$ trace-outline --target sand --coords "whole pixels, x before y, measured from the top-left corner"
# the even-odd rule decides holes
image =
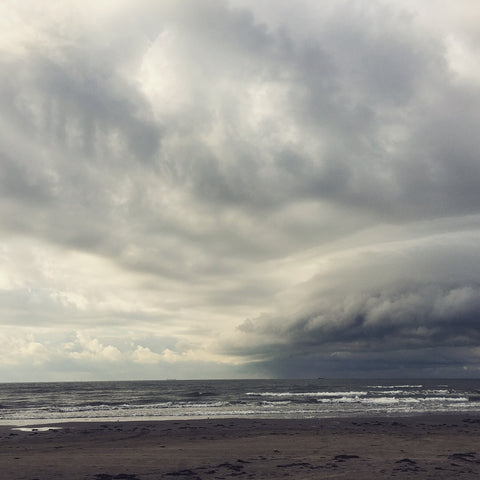
[[[10,427],[0,427],[0,474],[2,480],[93,480],[228,479],[236,477],[243,479],[383,479],[387,478],[446,479],[480,479],[480,417],[465,415],[407,417],[294,420],[229,418],[200,420],[57,424],[53,427],[35,431],[14,430]]]

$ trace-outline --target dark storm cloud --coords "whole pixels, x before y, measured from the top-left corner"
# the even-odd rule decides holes
[[[477,231],[452,238],[442,236],[423,241],[369,249],[356,253],[349,261],[338,258],[338,267],[299,286],[279,301],[279,312],[248,320],[239,326],[238,355],[250,355],[264,362],[276,371],[291,358],[297,359],[291,364],[298,367],[297,374],[301,372],[303,358],[305,368],[311,363],[329,374],[342,370],[356,374],[369,372],[373,361],[378,365],[372,371],[389,370],[398,373],[410,362],[418,362],[417,368],[434,373],[438,362],[448,365],[442,358],[443,351],[448,358],[459,352],[457,360],[467,367],[476,367],[478,362],[480,335],[478,324],[478,313],[480,306],[480,288],[478,262],[480,252],[475,241]],[[236,348],[228,343],[226,349]]]

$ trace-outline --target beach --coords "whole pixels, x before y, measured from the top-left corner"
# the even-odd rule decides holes
[[[0,426],[0,469],[4,480],[97,480],[226,479],[235,477],[257,479],[380,479],[389,478],[448,479],[476,479],[480,477],[480,416],[450,414],[402,417],[389,417],[294,419],[230,418],[153,421],[79,422],[47,425],[18,429],[12,426]]]

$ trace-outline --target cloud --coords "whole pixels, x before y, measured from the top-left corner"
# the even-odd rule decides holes
[[[146,364],[153,364],[158,363],[162,359],[161,355],[151,351],[148,347],[143,347],[139,345],[132,354],[132,360],[137,363]]]
[[[39,366],[47,363],[50,359],[50,354],[47,348],[40,343],[35,341],[30,335],[25,338],[17,338],[14,336],[8,336],[2,335],[2,351],[0,356],[2,364],[11,368],[21,364],[31,364],[35,366]]]
[[[479,230],[459,234],[438,235],[425,239],[392,242],[346,251],[328,258],[322,272],[279,297],[275,311],[245,321],[239,325],[233,340],[226,341],[222,348],[231,353],[236,348],[236,355],[247,355],[258,361],[269,363],[274,359],[285,368],[286,358],[303,356],[321,363],[317,368],[329,373],[338,372],[343,363],[344,374],[364,374],[372,369],[371,364],[374,359],[377,371],[383,369],[394,372],[411,359],[422,365],[416,368],[435,370],[440,355],[450,352],[448,358],[462,350],[462,366],[474,367],[478,361],[478,313],[480,294],[478,263],[479,251],[475,241]]]
[[[117,328],[114,335],[111,329],[103,327],[91,327],[75,331],[68,328],[52,327],[17,327],[1,326],[0,337],[2,344],[0,374],[6,381],[36,381],[40,378],[44,381],[58,381],[68,379],[89,381],[97,379],[108,380],[183,378],[218,378],[235,377],[248,375],[248,370],[238,362],[233,364],[224,355],[216,355],[198,348],[194,351],[191,344],[186,345],[173,338],[166,338],[148,331]]]
[[[337,371],[352,354],[368,371],[375,355],[383,355],[390,369],[387,352],[414,352],[417,364],[431,365],[429,349],[448,349],[453,370],[474,363],[476,335],[474,313],[479,277],[474,239],[479,230],[479,71],[475,63],[480,43],[474,20],[478,15],[468,4],[452,5],[439,0],[435,10],[410,1],[343,1],[328,5],[302,0],[293,9],[290,2],[190,0],[156,2],[123,0],[39,5],[30,1],[0,6],[0,66],[7,74],[0,79],[0,311],[4,327],[49,328],[60,333],[48,348],[58,353],[73,333],[99,330],[72,350],[72,373],[90,361],[124,365],[189,364],[186,375],[197,375],[196,361],[218,373],[228,363],[234,375],[243,361],[248,373],[278,374],[291,356],[290,374],[302,375],[302,358],[335,355]]]
[[[26,70],[20,95],[14,85],[8,86],[9,116],[36,131],[43,148],[34,141],[30,148],[45,153],[30,171],[30,181],[20,174],[18,153],[6,165],[12,172],[5,177],[5,192],[13,189],[22,204],[32,196],[35,211],[41,201],[54,203],[57,215],[43,216],[41,221],[16,226],[47,236],[49,240],[123,259],[131,267],[145,269],[147,262],[130,254],[130,244],[144,243],[149,233],[160,256],[177,241],[194,257],[210,243],[226,255],[234,251],[247,257],[256,252],[262,256],[274,246],[277,255],[289,253],[293,232],[287,229],[296,205],[312,204],[313,209],[344,216],[344,221],[327,225],[334,236],[358,227],[354,219],[359,214],[369,221],[470,213],[479,204],[474,182],[476,138],[464,132],[477,123],[478,97],[471,91],[465,118],[452,117],[450,106],[463,94],[451,83],[441,44],[421,33],[413,21],[389,9],[352,9],[335,11],[310,40],[269,29],[243,10],[230,9],[217,1],[200,8],[183,1],[177,7],[167,2],[162,19],[149,45],[140,44],[135,54],[141,59],[135,72],[125,75],[112,51],[104,52],[105,62],[91,57],[101,51],[102,37],[88,49],[77,43],[54,45],[60,52],[32,52],[16,60],[15,70]],[[321,220],[312,223],[310,214],[302,223],[307,247],[325,228]],[[451,158],[444,143],[458,137],[449,150],[462,145],[462,151],[457,151],[455,176],[450,173]],[[149,266],[171,276],[172,267],[149,259]],[[137,234],[128,231],[129,219],[136,218]],[[247,240],[253,229],[262,233],[255,243]],[[431,95],[445,99],[433,107],[429,104]],[[265,214],[272,217],[272,224],[263,227]],[[116,241],[120,235],[127,244],[121,248]],[[146,15],[139,7],[135,14],[141,19]],[[45,149],[45,139],[56,142]],[[177,260],[187,263],[187,252]],[[136,163],[149,162],[145,170]],[[215,19],[216,31],[208,28]],[[32,151],[23,154],[27,163]],[[214,256],[209,248],[206,261]],[[465,187],[460,194],[458,182]]]
[[[67,348],[71,348],[77,345],[80,347],[80,351],[76,350],[69,353],[69,357],[75,360],[99,361],[116,362],[120,361],[122,357],[121,352],[115,347],[111,345],[103,345],[98,339],[89,337],[81,333],[77,333],[77,340],[74,345],[68,343]]]

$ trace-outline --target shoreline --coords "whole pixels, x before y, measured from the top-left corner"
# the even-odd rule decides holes
[[[209,420],[235,419],[244,420],[255,420],[255,419],[280,421],[285,420],[309,421],[326,420],[341,420],[339,419],[351,420],[367,418],[392,419],[426,417],[458,417],[462,416],[471,417],[480,417],[480,409],[473,409],[469,410],[449,411],[426,411],[400,412],[388,413],[382,412],[376,413],[370,412],[361,416],[356,413],[348,413],[340,415],[334,413],[315,416],[296,417],[293,413],[291,416],[283,415],[268,414],[264,415],[256,414],[237,415],[233,414],[205,415],[175,415],[153,416],[133,416],[117,417],[113,416],[100,417],[43,418],[19,419],[0,419],[0,429],[4,427],[20,427],[54,425],[65,424],[79,424],[83,423],[87,424],[104,423],[157,422]]]
[[[86,417],[56,418],[48,419],[42,418],[36,419],[0,420],[0,430],[6,427],[22,427],[37,426],[41,427],[49,424],[56,425],[63,425],[84,424],[91,425],[103,423],[151,423],[180,422],[228,420],[251,421],[255,420],[270,421],[288,421],[307,422],[311,421],[316,422],[327,421],[352,421],[369,419],[373,421],[376,419],[385,420],[404,420],[420,418],[424,419],[435,418],[459,418],[468,417],[480,419],[480,410],[471,411],[445,412],[422,412],[400,413],[384,414],[386,413],[358,415],[333,415],[304,417],[265,415],[227,415],[169,416],[161,416],[143,417],[139,416],[123,417]]]
[[[306,479],[354,478],[362,480],[398,477],[402,478],[443,479],[457,478],[472,479],[480,477],[480,416],[460,413],[407,416],[295,419],[221,418],[178,420],[147,420],[103,422],[59,422],[46,431],[14,431],[15,426],[0,426],[0,468],[8,480],[49,480],[53,478],[66,478],[74,480],[96,480],[225,479],[237,476],[255,479],[297,478]]]

